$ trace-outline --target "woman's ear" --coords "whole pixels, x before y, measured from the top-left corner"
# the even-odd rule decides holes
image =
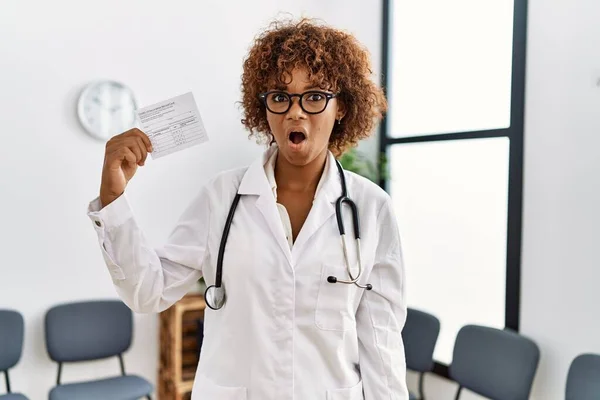
[[[340,121],[346,114],[346,108],[345,104],[341,99],[337,98],[337,107],[336,120]]]

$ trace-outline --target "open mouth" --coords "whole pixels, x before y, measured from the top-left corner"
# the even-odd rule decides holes
[[[305,134],[302,132],[291,132],[289,135],[289,139],[292,143],[297,144],[299,144],[303,142],[306,138]]]

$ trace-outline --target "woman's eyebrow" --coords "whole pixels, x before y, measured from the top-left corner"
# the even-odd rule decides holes
[[[318,86],[314,85],[306,85],[302,90],[302,92],[313,90],[324,90],[324,89]],[[275,86],[275,90],[284,91],[288,91],[288,87],[286,85],[282,85],[280,84]]]

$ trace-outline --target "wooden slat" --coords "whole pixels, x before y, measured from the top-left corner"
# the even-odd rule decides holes
[[[184,368],[182,371],[182,375],[183,377],[182,382],[193,382],[195,376],[196,368],[194,367],[192,368]]]
[[[192,336],[190,337],[182,337],[180,344],[180,348],[179,350],[181,353],[181,350],[196,349],[197,347],[197,340],[196,336]]]
[[[197,364],[199,357],[197,353],[195,352],[183,352],[182,357],[182,364],[185,365],[197,365]]]
[[[197,340],[197,320],[204,317],[205,302],[201,295],[191,294],[185,296],[171,307],[160,314],[160,349],[158,386],[157,390],[159,400],[189,400],[199,355]]]
[[[184,393],[191,392],[193,388],[193,381],[188,381],[180,384],[177,389],[179,392]]]

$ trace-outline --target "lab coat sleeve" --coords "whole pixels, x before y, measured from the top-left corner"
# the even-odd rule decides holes
[[[122,195],[103,209],[98,198],[89,204],[88,215],[97,234],[103,258],[119,297],[134,311],[141,313],[161,312],[183,297],[202,275],[202,265],[208,256],[208,243],[210,210],[207,192],[204,188],[183,213],[165,244],[159,248],[153,248],[136,222],[126,194]]]
[[[365,400],[408,400],[409,396],[406,381],[406,365],[404,347],[401,334],[406,318],[407,308],[405,298],[405,275],[398,226],[389,197],[377,216],[378,242],[375,261],[371,274],[365,282],[371,283],[373,287],[371,291],[365,291],[359,305],[356,316],[359,345],[359,361],[365,396]]]

